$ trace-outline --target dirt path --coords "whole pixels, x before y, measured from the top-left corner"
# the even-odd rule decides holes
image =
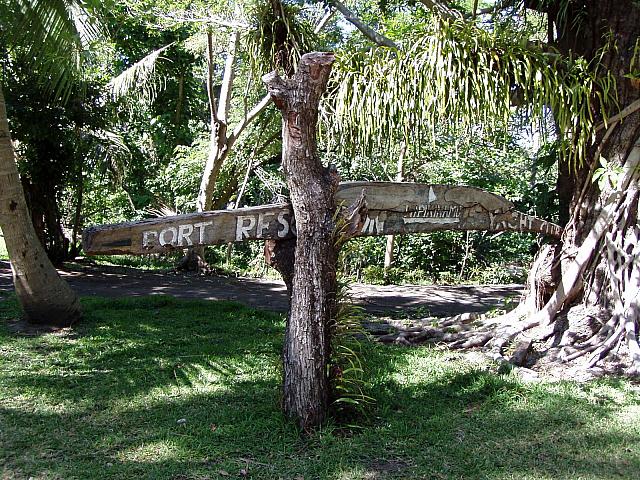
[[[282,281],[215,276],[196,276],[148,271],[122,267],[86,265],[74,265],[59,272],[81,296],[95,296],[116,297],[164,294],[182,298],[195,298],[213,300],[233,300],[253,307],[276,311],[287,311],[286,289]],[[355,301],[371,313],[381,314],[420,309],[424,315],[445,316],[468,312],[484,312],[504,304],[505,299],[520,296],[522,285],[454,286],[384,286],[352,284],[352,295]],[[0,293],[13,290],[9,262],[0,262]]]

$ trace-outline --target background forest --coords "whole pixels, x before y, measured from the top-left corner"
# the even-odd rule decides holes
[[[371,48],[371,42],[349,22],[322,3],[274,2],[178,2],[126,1],[111,5],[104,19],[105,30],[87,46],[83,66],[63,98],[52,93],[28,58],[29,52],[13,49],[2,52],[2,79],[21,178],[36,231],[50,258],[57,264],[81,254],[81,231],[87,226],[211,208],[234,208],[278,201],[288,195],[280,165],[281,148],[280,113],[264,99],[266,92],[260,77],[274,68],[293,69],[300,54],[311,50],[334,51],[339,57],[332,80],[337,85]],[[381,138],[372,130],[369,145],[352,136],[339,137],[334,109],[340,95],[336,86],[329,89],[321,117],[321,153],[325,162],[335,164],[343,180],[396,180],[478,186],[506,197],[521,211],[558,222],[556,194],[557,158],[553,128],[533,127],[516,113],[487,129],[443,122],[417,137]],[[452,231],[396,238],[393,263],[385,262],[385,237],[354,239],[343,249],[341,267],[350,278],[373,282],[521,282],[539,245],[535,237],[524,234]],[[433,13],[419,3],[355,2],[348,7],[391,41],[411,45],[414,33],[431,25]],[[208,249],[207,259],[212,266],[246,274],[266,274],[261,244],[247,243]],[[544,34],[544,17],[530,13],[491,19],[492,28],[508,28],[511,22],[529,35]],[[175,264],[178,257],[112,258],[102,260],[163,267]],[[208,175],[210,195],[205,202],[198,193]],[[462,1],[470,11],[484,6]],[[400,102],[424,101],[400,96]]]

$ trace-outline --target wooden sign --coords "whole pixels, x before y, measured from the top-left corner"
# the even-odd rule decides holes
[[[563,229],[555,224],[517,211],[512,203],[503,197],[475,187],[385,182],[347,182],[341,184],[336,198],[347,206],[356,201],[364,188],[368,210],[368,216],[361,235],[371,235],[425,233],[442,230],[461,230],[516,231],[524,233],[539,233],[559,238]]]
[[[516,211],[513,204],[502,197],[475,187],[383,182],[347,182],[340,184],[336,197],[337,204],[347,207],[357,200],[364,190],[368,211],[360,236],[419,233],[447,230],[473,230],[533,232],[559,237],[563,231],[559,226],[538,218]],[[209,245],[265,239],[286,239],[296,235],[291,207],[284,205],[265,205],[256,207],[196,213],[109,225],[90,227],[83,233],[83,247],[86,254],[146,254],[201,245]]]

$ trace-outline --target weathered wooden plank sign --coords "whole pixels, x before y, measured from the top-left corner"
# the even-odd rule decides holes
[[[562,231],[561,227],[541,219],[516,211],[514,205],[503,197],[474,187],[384,182],[345,182],[340,184],[336,197],[338,204],[348,206],[357,201],[364,190],[368,213],[359,236],[422,233],[444,230],[473,230],[533,232],[559,237]],[[232,210],[223,210],[164,217],[124,223],[91,227],[85,230],[83,236],[83,247],[86,254],[145,254],[200,245],[209,245],[265,239],[286,239],[295,235],[295,225],[291,208],[286,205],[266,205]]]

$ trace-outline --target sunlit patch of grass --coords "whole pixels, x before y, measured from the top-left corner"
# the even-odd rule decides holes
[[[615,377],[583,384],[569,382],[525,384],[512,374],[501,374],[492,363],[474,362],[459,354],[427,348],[409,348],[363,343],[362,358],[366,371],[366,393],[377,399],[369,414],[346,427],[334,420],[306,439],[280,412],[281,352],[284,321],[280,315],[255,311],[233,303],[180,300],[155,296],[131,299],[83,299],[85,321],[72,330],[29,336],[13,333],[0,321],[0,478],[122,479],[137,478],[171,479],[242,478],[244,470],[251,479],[378,479],[393,478],[538,479],[574,479],[633,478],[640,469],[640,397],[637,385]],[[18,315],[14,300],[0,302],[0,319],[11,319]]]
[[[159,441],[147,443],[143,443],[139,445],[118,453],[116,457],[120,462],[154,463],[159,461],[168,460],[178,457],[188,457],[188,452],[183,451],[178,443],[165,439]]]
[[[101,265],[128,267],[144,270],[169,270],[175,267],[181,255],[179,254],[160,255],[156,254],[142,255],[99,255],[91,257],[92,261]]]

